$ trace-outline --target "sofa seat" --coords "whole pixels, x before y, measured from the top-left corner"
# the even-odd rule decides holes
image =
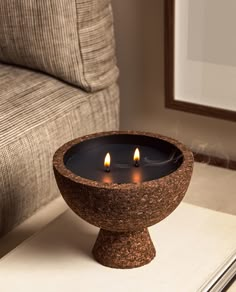
[[[113,130],[118,129],[119,111],[119,97],[118,86],[114,84],[107,88],[93,93],[87,93],[82,90],[65,83],[47,75],[9,65],[0,64],[0,236],[4,234],[30,216],[38,209],[50,201],[59,194],[54,178],[52,167],[52,157],[56,149],[67,141],[76,137],[95,132]]]

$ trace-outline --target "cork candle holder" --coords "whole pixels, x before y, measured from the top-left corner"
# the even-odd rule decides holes
[[[155,249],[149,234],[147,227],[155,224],[167,217],[178,206],[185,194],[189,184],[193,167],[193,155],[183,144],[173,139],[156,134],[141,132],[128,131],[124,132],[107,132],[94,134],[78,138],[65,144],[56,151],[53,160],[53,166],[56,180],[62,196],[71,209],[84,220],[100,228],[99,233],[92,252],[95,259],[103,265],[114,268],[132,268],[142,266],[150,262],[156,255]],[[103,159],[109,156],[109,164]],[[137,150],[140,157],[135,157]]]

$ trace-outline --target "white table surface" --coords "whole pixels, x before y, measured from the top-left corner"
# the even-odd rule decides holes
[[[87,291],[116,292],[120,291],[135,292],[158,292],[195,292],[215,271],[236,248],[236,216],[221,213],[188,204],[182,203],[169,217],[149,229],[157,251],[157,256],[151,263],[143,267],[129,270],[118,270],[105,267],[94,261],[91,255],[91,250],[98,232],[97,228],[88,224],[82,220],[71,211],[67,211],[37,234],[30,238],[0,260],[0,291],[9,292],[32,292],[43,291],[58,292]]]

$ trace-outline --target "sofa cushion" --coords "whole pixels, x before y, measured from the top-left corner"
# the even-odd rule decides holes
[[[67,141],[79,136],[95,132],[118,129],[119,111],[119,105],[118,90],[115,84],[105,89],[95,93],[87,93],[77,88],[68,85],[51,77],[25,69],[0,64],[0,236],[4,234],[32,214],[43,205],[47,203],[59,194],[54,178],[52,167],[52,157],[56,149]]]
[[[113,83],[117,77],[118,71],[116,65],[114,46],[113,20],[110,0],[45,0],[41,1],[35,0],[0,0],[0,61],[10,64],[14,64],[42,71],[89,91],[93,91],[101,89]]]

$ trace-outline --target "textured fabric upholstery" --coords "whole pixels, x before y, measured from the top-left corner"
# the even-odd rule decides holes
[[[42,71],[89,91],[94,91],[102,89],[112,84],[117,78],[118,71],[116,65],[113,29],[113,20],[110,0],[26,0],[22,1],[16,0],[0,0],[0,61],[9,64],[15,64]]]
[[[119,101],[117,85],[113,84],[106,89],[93,93],[88,93],[43,74],[11,66],[0,64],[0,235],[4,234],[24,219],[30,216],[33,212],[59,194],[55,182],[52,170],[52,156],[56,149],[67,141],[76,137],[94,132],[118,129]]]

